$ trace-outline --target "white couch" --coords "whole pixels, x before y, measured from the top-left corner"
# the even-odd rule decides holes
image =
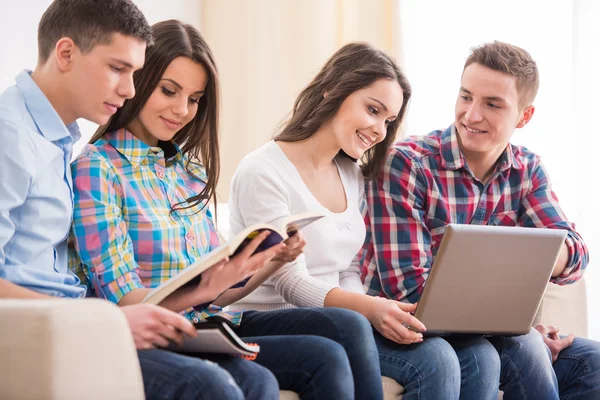
[[[83,399],[112,399],[116,400],[143,399],[144,395],[140,369],[133,341],[122,313],[113,304],[97,299],[80,300],[0,300],[0,400],[21,399],[58,400]],[[563,332],[572,332],[581,337],[587,337],[587,312],[585,283],[581,281],[575,285],[560,287],[550,284],[538,314],[538,321],[559,326]],[[383,379],[386,400],[401,399],[402,387],[387,377]],[[281,399],[289,400],[298,398],[293,392],[281,391]]]

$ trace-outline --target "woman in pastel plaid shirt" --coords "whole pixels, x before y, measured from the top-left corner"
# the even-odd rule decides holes
[[[197,29],[171,19],[153,26],[155,44],[146,50],[146,65],[133,75],[137,95],[119,109],[107,125],[101,127],[73,164],[74,200],[74,217],[70,245],[70,266],[96,295],[122,305],[140,303],[148,292],[218,246],[219,239],[207,204],[214,198],[219,172],[218,117],[218,75],[211,51]],[[287,309],[265,312],[249,311],[221,313],[232,321],[238,335],[260,345],[261,351],[255,362],[231,357],[191,356],[162,351],[156,353],[157,368],[165,365],[182,366],[202,365],[209,358],[231,374],[246,399],[278,399],[278,388],[296,391],[303,399],[324,398],[348,399],[357,398],[379,399],[382,395],[377,352],[367,319],[350,310]],[[303,235],[296,235],[284,244],[253,256],[247,251],[204,273],[199,285],[165,299],[162,306],[198,319],[244,297],[276,271],[301,253],[304,246]],[[161,380],[144,384],[168,387],[179,376],[165,373]],[[212,301],[214,305],[208,311],[195,312],[191,307]],[[148,338],[149,346],[164,347],[167,343],[158,337]],[[115,60],[112,66],[115,74],[128,67]],[[229,289],[249,276],[249,280],[243,288]],[[252,244],[256,245],[267,236],[259,236]],[[353,334],[346,336],[340,326]],[[197,379],[211,380],[208,376]]]

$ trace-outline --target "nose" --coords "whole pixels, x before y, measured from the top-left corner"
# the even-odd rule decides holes
[[[465,115],[465,119],[470,122],[480,122],[482,119],[482,114],[480,110],[480,106],[476,103],[474,102],[467,106],[467,109]]]
[[[124,74],[119,86],[118,90],[118,94],[126,99],[130,99],[134,97],[135,93],[135,89],[133,79],[133,74]]]
[[[176,115],[181,117],[185,117],[187,116],[189,111],[188,106],[188,98],[185,96],[176,96],[172,104],[172,112]]]
[[[387,127],[386,120],[384,119],[380,119],[375,125],[373,131],[373,132],[376,136],[376,140],[377,142],[382,140],[385,139],[387,132]]]

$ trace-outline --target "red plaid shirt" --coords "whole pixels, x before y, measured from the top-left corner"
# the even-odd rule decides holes
[[[569,230],[566,242],[569,252],[569,262],[563,273],[551,281],[560,284],[569,284],[579,280],[588,262],[588,252],[582,238],[575,230],[575,225],[567,220],[552,189],[547,173],[540,161],[540,157],[523,147],[509,145],[498,161],[490,180],[485,184],[478,180],[469,169],[459,147],[454,126],[442,131],[435,131],[423,137],[412,137],[395,144],[390,151],[383,171],[377,179],[366,183],[366,205],[363,210],[367,232],[365,243],[355,259],[361,267],[361,276],[368,294],[414,303],[419,300],[446,226],[451,223],[534,227]]]

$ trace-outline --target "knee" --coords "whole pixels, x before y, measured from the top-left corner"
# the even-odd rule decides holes
[[[472,352],[472,357],[475,362],[478,379],[482,382],[494,382],[494,384],[497,388],[500,377],[501,367],[500,355],[499,355],[497,350],[491,343],[481,337],[470,345],[470,349]]]
[[[313,376],[316,382],[320,385],[327,385],[328,391],[340,393],[340,398],[351,398],[354,391],[354,382],[352,370],[347,353],[343,346],[333,340],[321,337],[314,337],[311,341],[311,358],[320,360],[314,371]]]
[[[274,400],[279,399],[279,385],[277,380],[273,373],[268,369],[254,362],[248,362],[244,360],[246,365],[245,370],[245,376],[244,378],[246,382],[242,387],[248,386],[248,398],[265,400],[270,399]]]
[[[448,385],[452,385],[452,382],[460,382],[461,370],[457,354],[452,347],[446,340],[439,338],[427,338],[418,346],[423,346],[420,359],[423,361],[416,366],[418,374],[422,377],[428,377],[436,382],[443,382]]]
[[[219,398],[232,399],[244,399],[245,397],[242,391],[229,372],[225,370],[215,363],[209,361],[203,360],[204,365],[202,369],[195,368],[191,365],[179,371],[181,378],[179,382],[180,387],[179,391],[182,398],[207,399]]]
[[[546,345],[540,333],[536,330],[532,328],[528,334],[511,338],[504,338],[501,354],[507,356],[513,360],[524,360],[532,368],[544,366],[551,367],[552,363],[552,358],[550,350]]]
[[[364,346],[371,342],[374,349],[374,344],[372,328],[366,317],[359,313],[351,310],[336,308],[323,309],[325,318],[336,328],[339,338],[346,338],[354,343]]]

